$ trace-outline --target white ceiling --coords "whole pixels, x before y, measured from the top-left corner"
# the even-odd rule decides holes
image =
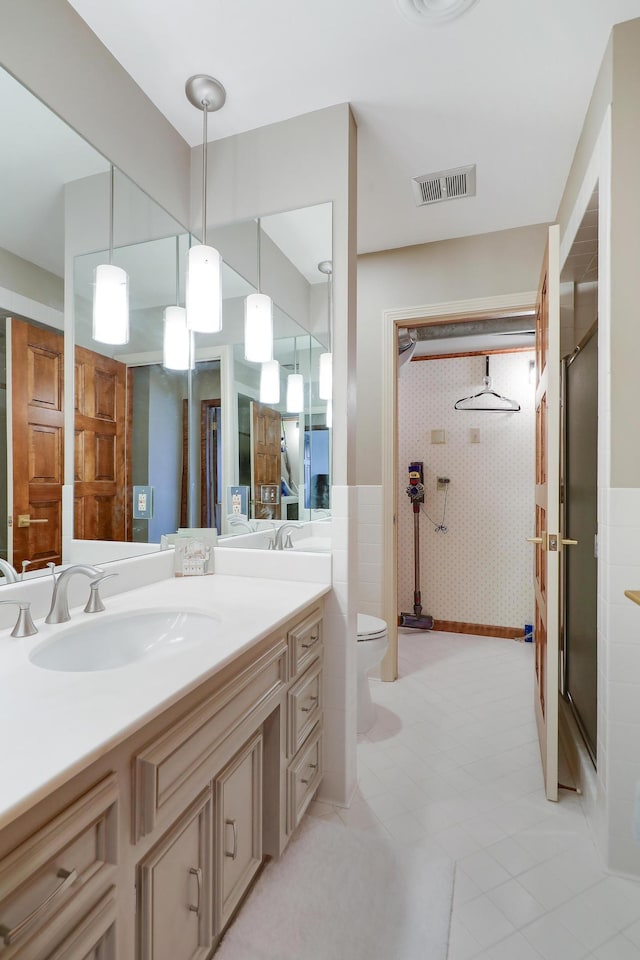
[[[210,139],[223,137],[341,102],[351,102],[358,125],[358,248],[365,252],[554,220],[611,25],[640,15],[640,0],[479,0],[460,19],[438,25],[410,22],[399,11],[396,0],[277,0],[180,0],[69,0],[73,6],[186,140],[193,145],[201,139],[201,115],[186,101],[183,82],[193,73],[211,73],[227,87],[227,104],[209,121]],[[416,208],[410,178],[470,163],[477,164],[477,196]]]

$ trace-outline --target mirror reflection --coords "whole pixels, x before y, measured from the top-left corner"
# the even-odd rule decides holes
[[[331,257],[331,203],[209,230],[208,241],[222,253],[223,329],[219,334],[195,334],[190,369],[170,369],[163,349],[165,309],[184,305],[187,254],[193,239],[187,231],[98,153],[9,76],[0,72],[3,128],[14,148],[0,158],[3,214],[0,223],[0,360],[6,373],[0,392],[1,474],[8,480],[0,491],[0,558],[30,571],[61,563],[72,548],[74,561],[83,559],[82,542],[112,542],[110,559],[156,548],[162,535],[183,526],[213,526],[222,534],[236,531],[228,516],[254,520],[322,516],[329,510],[330,452],[330,405],[318,395],[318,357],[329,349],[329,283],[317,264]],[[107,345],[94,339],[92,324],[95,267],[108,262],[125,270],[129,279],[130,330],[127,344]],[[274,304],[273,357],[278,366],[279,399],[260,401],[261,364],[244,359],[244,299],[257,290],[270,296]],[[288,410],[286,383],[291,374],[302,377],[303,404]],[[270,473],[260,472],[265,459],[257,435],[271,415]],[[248,488],[240,512],[232,494],[236,487]],[[62,495],[65,482],[73,497]]]

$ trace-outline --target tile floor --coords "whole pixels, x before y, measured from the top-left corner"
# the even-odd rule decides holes
[[[315,802],[309,812],[354,827],[380,831],[393,837],[424,842],[438,855],[446,854],[457,862],[448,960],[640,960],[640,884],[610,876],[603,869],[577,794],[563,791],[558,805],[544,798],[533,708],[533,665],[531,645],[506,640],[400,630],[400,680],[394,684],[371,681],[377,720],[358,745],[359,791],[349,810]]]

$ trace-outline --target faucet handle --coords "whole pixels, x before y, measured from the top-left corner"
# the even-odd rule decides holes
[[[23,559],[21,565],[21,569],[20,580],[22,581],[24,580],[24,576],[26,569],[33,561],[28,559]]]
[[[100,584],[106,580],[118,576],[118,573],[104,573],[90,583],[90,595],[84,610],[85,613],[93,613],[105,611],[105,606],[99,593]]]
[[[38,631],[33,622],[30,612],[30,603],[26,601],[21,601],[1,600],[0,603],[16,604],[19,608],[19,614],[15,625],[11,633],[11,637],[20,638],[28,637],[37,634]]]
[[[47,562],[46,566],[50,571],[55,584],[56,579],[55,570],[56,565],[55,562]]]

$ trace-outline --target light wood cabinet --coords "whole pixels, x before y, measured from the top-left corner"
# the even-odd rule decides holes
[[[138,884],[139,960],[203,960],[209,953],[213,936],[212,921],[212,801],[210,791],[206,790],[139,865]]]
[[[217,930],[223,930],[262,863],[262,737],[259,733],[246,745],[215,781],[216,815],[216,898]]]
[[[214,675],[0,831],[0,960],[203,960],[209,958],[267,856],[278,859],[322,780],[322,607],[316,603],[233,659]]]

